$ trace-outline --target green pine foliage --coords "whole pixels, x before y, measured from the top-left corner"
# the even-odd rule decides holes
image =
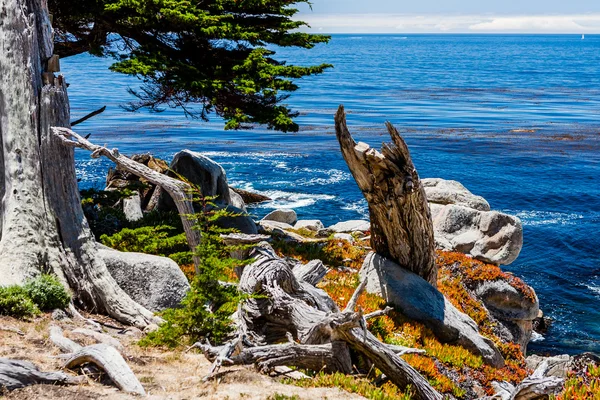
[[[213,113],[225,119],[227,129],[249,128],[252,124],[266,124],[269,128],[284,131],[298,131],[298,126],[292,119],[298,115],[283,104],[290,93],[298,89],[296,79],[321,73],[331,66],[327,64],[312,66],[290,65],[278,58],[275,51],[276,47],[294,47],[308,49],[329,40],[328,36],[303,33],[297,30],[308,24],[293,18],[298,11],[295,6],[303,3],[310,4],[308,0],[213,0],[202,1],[160,0],[49,0],[48,5],[53,18],[56,35],[55,51],[62,57],[87,51],[100,56],[113,55],[117,60],[111,70],[139,77],[145,84],[139,92],[133,92],[140,100],[130,105],[132,111],[145,107],[158,112],[168,107],[180,107],[186,115],[205,120]]]
[[[26,283],[23,288],[29,297],[41,310],[46,311],[52,310],[57,308],[62,309],[66,308],[69,304],[71,300],[71,296],[65,289],[63,285],[52,275],[43,274],[38,277]]]
[[[176,233],[176,228],[165,225],[160,225],[158,226],[145,226],[133,229],[129,228],[125,228],[111,236],[106,235],[102,235],[100,239],[103,244],[117,250],[127,252],[137,252],[162,256],[170,256],[171,254],[185,252],[189,250],[185,234],[183,233]]]
[[[243,297],[237,290],[235,286],[224,285],[220,282],[231,280],[233,269],[248,263],[231,258],[229,253],[234,250],[242,248],[225,245],[220,235],[233,232],[233,230],[220,228],[216,224],[219,219],[235,216],[232,212],[216,207],[211,198],[203,198],[197,187],[194,191],[195,200],[202,206],[202,212],[190,216],[195,219],[195,228],[200,230],[202,234],[201,244],[197,247],[195,254],[199,260],[197,273],[191,282],[191,287],[180,308],[165,310],[161,315],[165,322],[157,331],[151,333],[139,343],[143,346],[159,346],[176,347],[185,342],[191,343],[208,339],[214,343],[222,342],[232,330],[231,317]]]

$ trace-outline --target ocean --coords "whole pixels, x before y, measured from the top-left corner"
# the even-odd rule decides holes
[[[69,88],[73,120],[106,104],[106,112],[76,127],[78,132],[91,135],[92,142],[118,148],[125,154],[148,152],[168,160],[182,148],[201,152],[223,165],[233,186],[263,192],[275,200],[249,210],[259,218],[276,207],[294,208],[301,219],[321,219],[326,225],[344,220],[368,217],[366,204],[344,162],[334,135],[333,116],[339,104],[345,104],[350,129],[356,139],[377,146],[388,139],[383,122],[390,120],[406,138],[420,176],[458,180],[474,193],[485,197],[494,209],[519,216],[524,224],[524,245],[518,260],[504,269],[522,278],[536,290],[543,312],[555,321],[542,340],[530,344],[530,351],[541,353],[561,353],[600,352],[600,150],[600,36],[588,35],[583,41],[579,35],[333,35],[331,42],[309,50],[277,49],[277,57],[302,65],[330,63],[336,67],[321,75],[300,79],[300,88],[286,102],[299,112],[300,133],[285,134],[258,128],[248,131],[223,131],[223,121],[215,117],[208,123],[186,119],[179,110],[131,113],[119,107],[133,99],[126,89],[139,87],[140,80],[108,71],[111,61],[84,54],[61,60]],[[102,188],[110,161],[90,159],[88,152],[77,151],[76,159],[81,188]]]

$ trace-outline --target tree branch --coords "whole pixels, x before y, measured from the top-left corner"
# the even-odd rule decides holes
[[[90,113],[83,117],[77,120],[70,123],[71,126],[74,126],[79,124],[99,114],[100,114],[106,110],[106,106],[103,106],[103,107]]]
[[[194,229],[195,221],[194,215],[195,211],[193,205],[191,190],[191,186],[187,183],[170,177],[155,171],[142,164],[132,160],[125,156],[120,154],[117,148],[110,150],[103,146],[95,145],[72,130],[64,127],[51,127],[53,132],[65,145],[84,149],[92,152],[91,157],[98,158],[101,156],[105,156],[121,168],[127,171],[145,179],[154,184],[161,187],[170,194],[175,203],[181,218],[188,243],[193,252],[200,243],[201,237],[199,231]],[[197,257],[193,257],[197,270],[199,263]]]

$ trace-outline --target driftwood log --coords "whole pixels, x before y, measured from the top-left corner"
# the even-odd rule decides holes
[[[82,378],[70,376],[60,371],[50,372],[46,372],[40,371],[38,367],[32,363],[27,361],[9,359],[7,358],[0,358],[0,389],[12,390],[36,384],[77,384],[82,382]]]
[[[374,251],[422,277],[433,285],[437,287],[437,267],[435,263],[435,244],[431,217],[425,192],[405,142],[398,132],[389,122],[387,128],[392,140],[392,144],[383,144],[380,153],[365,143],[356,143],[348,130],[343,106],[340,107],[335,117],[336,134],[345,160],[368,204],[371,224],[371,245]]]
[[[428,381],[396,354],[411,350],[390,347],[380,342],[367,330],[366,317],[375,318],[386,313],[389,309],[365,316],[361,311],[355,311],[357,301],[366,286],[365,282],[361,283],[344,310],[340,311],[326,292],[313,286],[323,277],[321,264],[315,262],[308,266],[292,268],[292,264],[276,255],[268,243],[262,243],[253,251],[254,263],[245,267],[238,287],[243,293],[261,296],[253,296],[242,303],[235,318],[238,325],[238,336],[234,341],[222,347],[213,347],[208,344],[196,344],[204,353],[209,360],[214,360],[213,375],[223,364],[255,364],[263,371],[282,365],[329,371],[352,372],[351,349],[368,358],[391,381],[403,389],[410,385],[416,399],[441,400],[442,396],[429,385]],[[298,278],[307,277],[311,282],[307,282]]]
[[[51,326],[49,340],[65,353],[61,358],[67,359],[63,367],[71,369],[89,364],[94,366],[94,371],[100,370],[105,372],[112,382],[121,390],[125,392],[141,395],[145,395],[145,392],[141,384],[129,367],[119,351],[114,347],[105,343],[101,343],[84,347],[64,336],[61,328],[57,326]],[[77,329],[72,332],[90,336],[99,341],[103,341],[112,343],[117,342],[119,347],[122,348],[121,344],[116,339],[103,334],[83,329]]]

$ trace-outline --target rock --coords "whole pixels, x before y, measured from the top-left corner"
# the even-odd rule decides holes
[[[350,234],[346,233],[337,233],[332,237],[335,239],[342,240],[346,241],[350,243],[354,243],[355,241],[354,237]]]
[[[543,375],[561,378],[566,378],[571,367],[573,360],[571,356],[565,354],[551,357],[545,357],[538,355],[532,355],[527,357],[526,360],[527,368],[532,370],[536,370],[544,361],[548,361],[548,371]]]
[[[460,252],[471,255],[475,258],[488,263],[497,264],[510,264],[519,256],[523,243],[523,231],[520,219],[516,217],[494,211],[481,211],[457,205],[450,204],[437,211],[433,222],[436,245],[439,249]]]
[[[527,345],[531,338],[533,328],[532,323],[538,317],[539,311],[539,301],[532,288],[527,288],[525,292],[514,287],[504,280],[496,280],[492,281],[485,281],[477,285],[473,292],[474,296],[481,301],[482,301],[493,317],[497,319],[507,330],[503,336],[503,339],[519,344],[525,353]]]
[[[192,184],[200,188],[203,196],[217,197],[212,202],[219,204],[231,205],[231,199],[225,170],[219,164],[207,157],[199,153],[188,150],[182,150],[175,155],[171,163],[168,175],[174,177],[178,175],[182,176]],[[172,210],[176,209],[175,205],[168,193],[162,193],[158,207],[163,210]]]
[[[305,229],[317,232],[318,231],[324,229],[324,227],[323,223],[319,220],[301,220],[296,222],[293,228],[293,229],[297,230],[301,229]]]
[[[230,188],[229,187],[229,192],[231,200],[231,205],[244,211],[244,212],[248,212],[247,211],[246,205],[242,197],[236,192]]]
[[[471,192],[459,182],[451,180],[445,180],[438,178],[429,178],[421,180],[425,190],[428,202],[443,205],[454,204],[463,206],[481,211],[490,211],[490,205],[483,197],[475,195]]]
[[[69,316],[67,314],[64,310],[60,309],[55,309],[52,313],[52,319],[59,321],[64,320],[70,320]]]
[[[272,233],[274,229],[286,230],[295,229],[292,225],[282,222],[275,221],[271,220],[264,220],[264,219],[258,222],[258,223],[261,228],[267,233]]]
[[[295,211],[290,209],[278,209],[271,212],[264,217],[263,220],[280,222],[285,223],[290,225],[294,225],[297,221],[297,215]]]
[[[105,262],[109,271],[120,287],[135,301],[152,311],[158,311],[178,306],[190,287],[185,276],[177,264],[169,258],[139,253],[120,252],[98,244],[99,255]]]
[[[143,214],[141,204],[141,199],[138,193],[128,198],[123,199],[123,211],[127,220],[131,222],[137,221],[143,218]]]
[[[439,339],[443,342],[459,345],[482,357],[484,362],[495,367],[501,367],[505,364],[503,357],[492,341],[480,335],[476,324],[470,317],[456,309],[435,287],[417,275],[400,267],[395,263],[372,252],[366,258],[360,273],[361,279],[368,278],[367,291],[382,296],[388,303],[392,304],[407,317],[422,322],[435,332]]]
[[[552,322],[552,319],[543,315],[545,314],[540,309],[537,317],[533,322],[533,330],[539,334],[541,335],[545,334],[548,330]]]
[[[327,228],[327,229],[337,233],[350,233],[355,231],[359,231],[364,232],[370,231],[370,222],[365,220],[349,220],[351,221],[340,222]]]
[[[234,188],[229,188],[233,191],[240,195],[245,203],[248,204],[255,204],[267,201],[271,201],[272,199],[267,196],[261,194],[248,191],[242,189]]]

